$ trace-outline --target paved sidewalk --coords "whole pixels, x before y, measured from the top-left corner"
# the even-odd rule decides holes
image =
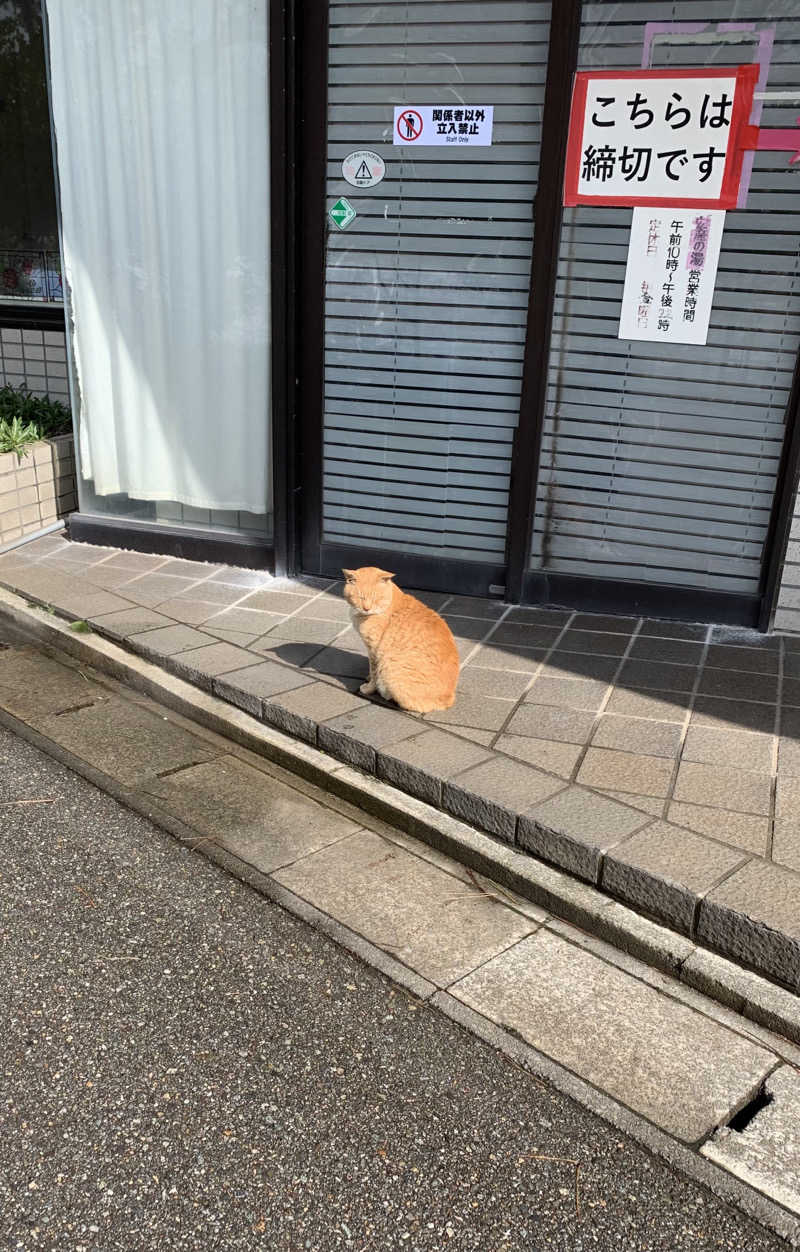
[[[5,1133],[0,1141],[0,1247],[25,1252],[254,1252],[337,1252],[543,1251],[780,1252],[786,1244],[676,1168],[350,955],[329,940],[20,739],[0,728],[0,924],[4,1025],[0,1045]],[[462,913],[467,884],[426,861],[415,862],[431,884],[442,882]],[[297,818],[307,809],[346,840],[345,817],[293,792]],[[372,871],[377,876],[412,860],[401,846],[384,843],[388,857]],[[762,1162],[758,1184],[769,1194],[777,1178]],[[739,1184],[692,1154],[698,1165],[735,1188]],[[728,1042],[732,1032],[708,1022],[704,1027]],[[747,1133],[731,1135],[746,1148],[758,1118]],[[472,892],[484,918],[490,907]],[[742,1039],[742,1055],[759,1055]]]
[[[651,916],[793,989],[800,990],[800,640],[717,627],[520,608],[472,598],[422,595],[446,617],[457,639],[463,665],[457,701],[452,710],[419,718],[357,693],[368,666],[338,584],[319,579],[277,580],[249,571],[69,543],[61,537],[46,537],[0,558],[0,583],[35,602],[54,607],[265,721],[583,879]]]

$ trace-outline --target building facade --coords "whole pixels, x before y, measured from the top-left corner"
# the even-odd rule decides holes
[[[69,520],[74,538],[313,574],[369,563],[393,568],[406,585],[509,599],[800,631],[800,369],[800,165],[777,146],[745,153],[736,202],[725,217],[707,336],[702,344],[619,337],[633,209],[562,203],[573,77],[576,71],[701,70],[754,65],[750,123],[775,137],[794,128],[800,101],[800,21],[794,0],[679,0],[668,12],[653,2],[406,0],[304,4],[282,0],[141,0],[120,8],[98,0],[45,0],[3,0],[16,92],[2,129],[21,182],[0,212],[0,367],[6,380],[72,400],[79,460],[79,509]]]

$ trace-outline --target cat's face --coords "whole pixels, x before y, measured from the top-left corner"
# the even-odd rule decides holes
[[[342,570],[345,577],[344,596],[354,611],[364,615],[371,615],[384,612],[389,606],[393,595],[392,584],[393,574],[376,567],[363,567],[356,570]]]

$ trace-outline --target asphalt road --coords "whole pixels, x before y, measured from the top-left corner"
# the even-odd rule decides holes
[[[194,1250],[478,1249],[482,1252],[725,1249],[760,1252],[786,1247],[609,1127],[353,959],[350,955],[4,730],[0,735],[0,1248],[61,1252]]]

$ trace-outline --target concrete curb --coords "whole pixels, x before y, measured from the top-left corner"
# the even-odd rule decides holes
[[[539,906],[648,965],[669,974],[761,1026],[800,1045],[800,997],[681,934],[643,916],[590,885],[375,778],[339,762],[309,744],[301,742],[148,661],[93,633],[75,631],[64,621],[0,587],[0,618],[24,639],[32,640],[82,661],[223,737],[278,765],[418,839]],[[51,755],[60,756],[54,745],[26,728],[20,731]],[[108,791],[108,780],[78,765],[79,771]],[[75,769],[75,758],[64,752],[63,761]],[[123,791],[116,797],[138,808]],[[147,816],[155,815],[155,805],[148,805]],[[156,815],[155,820],[171,829],[167,822]]]

